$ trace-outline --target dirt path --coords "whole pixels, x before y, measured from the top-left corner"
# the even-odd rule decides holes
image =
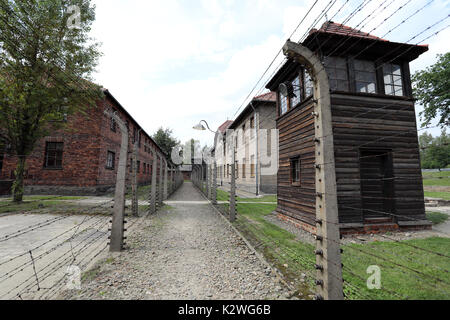
[[[120,254],[106,261],[88,275],[88,279],[84,281],[82,291],[66,293],[64,298],[71,299],[274,299],[287,298],[289,294],[288,289],[280,282],[275,274],[263,264],[217,213],[211,205],[204,202],[202,195],[190,183],[186,183],[169,200],[170,205],[156,215],[145,219],[136,232],[127,240],[131,249]]]

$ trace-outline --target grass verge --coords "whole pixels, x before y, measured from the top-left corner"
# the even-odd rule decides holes
[[[436,198],[446,200],[450,200],[450,192],[425,192],[425,197]]]
[[[388,300],[417,299],[421,300],[446,299],[450,298],[450,276],[448,272],[448,249],[450,245],[450,238],[434,238],[410,240],[395,242],[374,242],[362,244],[353,244],[342,245],[343,251],[342,258],[343,266],[344,290],[347,300]],[[267,221],[264,217],[270,214],[276,208],[274,204],[238,204],[238,217],[235,225],[255,246],[262,254],[284,274],[288,282],[293,282],[299,292],[306,294],[314,289],[313,282],[315,276],[314,263],[315,265],[314,247],[310,244],[298,240],[295,235]],[[378,266],[381,270],[381,289],[370,290],[367,286],[367,281],[370,276],[367,272],[370,266]],[[302,283],[301,273],[308,275]]]
[[[448,220],[449,218],[450,217],[446,214],[438,212],[427,212],[426,215],[427,215],[427,219],[433,223],[435,225],[442,223]]]

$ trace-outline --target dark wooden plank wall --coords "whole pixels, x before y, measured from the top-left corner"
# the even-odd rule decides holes
[[[309,224],[314,225],[315,213],[315,166],[314,120],[312,114],[314,106],[311,99],[291,110],[286,114],[277,120],[277,127],[279,130],[279,163],[280,167],[278,173],[278,206],[277,211],[290,217],[300,220]],[[301,162],[301,186],[292,186],[290,176],[290,160],[295,157],[299,157]]]
[[[394,211],[392,216],[396,221],[395,215],[403,215],[411,218],[399,218],[399,220],[410,221],[414,219],[425,219],[423,184],[421,177],[420,155],[416,127],[416,117],[413,101],[386,97],[375,97],[340,94],[334,93],[332,97],[332,107],[334,142],[335,148],[336,174],[340,223],[354,223],[363,222],[362,212],[360,164],[359,152],[361,147],[372,149],[392,149],[393,173],[395,179],[393,185]],[[344,206],[358,209],[344,208]]]

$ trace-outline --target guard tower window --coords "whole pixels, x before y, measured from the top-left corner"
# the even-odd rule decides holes
[[[374,62],[370,61],[358,60],[354,60],[355,75],[356,85],[356,91],[366,93],[376,93],[376,75],[375,66]]]
[[[325,57],[324,64],[329,77],[330,89],[334,91],[349,91],[349,82],[348,77],[347,62],[345,58],[335,57]]]
[[[401,66],[394,64],[385,64],[383,67],[384,80],[385,90],[385,94],[390,95],[399,96],[403,96],[404,94],[402,78]]]

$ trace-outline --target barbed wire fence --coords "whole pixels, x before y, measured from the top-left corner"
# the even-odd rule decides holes
[[[407,235],[398,236],[395,230],[380,233],[367,238],[362,238],[358,235],[373,231],[347,225],[344,233],[340,229],[342,224],[337,217],[337,210],[353,210],[361,213],[362,207],[347,205],[336,201],[332,219],[327,215],[317,215],[313,224],[317,230],[316,235],[308,242],[296,240],[288,244],[275,238],[245,214],[238,215],[236,224],[249,231],[246,235],[252,237],[263,252],[270,252],[277,256],[277,267],[289,266],[289,270],[314,290],[316,299],[448,299],[450,292],[448,243],[449,233],[443,232],[430,234],[435,236],[431,238],[425,233],[426,242]],[[323,49],[329,39],[321,42],[312,54],[320,56],[320,60],[308,66],[308,72],[323,65],[324,60],[340,50],[350,54],[352,59],[358,58],[377,42],[375,41],[355,54],[353,49],[359,42],[347,45],[347,38],[328,45],[327,54]],[[437,128],[437,125],[424,128],[408,130],[400,133],[393,129],[382,137],[374,138],[350,147],[339,147],[339,152],[355,152],[361,148],[381,144],[429,129]],[[278,72],[279,78],[285,78],[289,69],[280,74],[281,67],[289,60],[296,56],[286,56],[270,74],[269,69],[275,65],[276,57],[272,62],[236,112],[235,117],[250,98],[262,94],[270,79]],[[429,21],[427,26],[404,42],[420,45],[450,27],[444,24],[449,18],[447,14],[433,21]],[[383,112],[397,105],[387,100],[383,105],[367,111],[361,111],[351,115],[347,124],[348,128],[359,128],[360,124],[350,121],[363,116],[371,121],[387,121],[393,113]],[[369,178],[351,178],[352,182],[410,182],[440,180],[447,177],[424,177],[420,175],[398,174],[389,177]],[[425,223],[422,217],[410,216],[384,210],[364,209],[364,214],[369,217],[385,217],[394,222],[401,221],[405,227],[411,224],[407,222]],[[327,198],[337,198],[343,194],[337,187],[343,178],[333,179],[321,188],[316,183],[316,209],[325,207],[321,203]],[[423,196],[398,195],[393,196],[352,195],[359,200],[370,199],[377,200],[412,201],[411,204],[425,205]],[[431,0],[417,8],[388,30],[378,41],[409,23],[435,1]],[[427,150],[427,146],[397,147],[379,154],[360,156],[360,160]],[[221,199],[220,203],[225,204],[223,212],[229,219],[234,213],[245,212],[249,204],[236,202],[237,211],[232,210],[236,197],[235,193],[231,192],[226,199]],[[376,71],[396,60],[411,49],[402,47],[385,52],[376,65]],[[335,166],[335,160],[328,161],[316,157],[312,169],[321,177],[317,181],[323,180]],[[355,28],[367,29],[368,25],[382,12],[395,3],[384,1],[359,22]],[[398,13],[407,10],[413,2],[408,0],[401,4],[366,34],[371,33],[390,22]],[[200,190],[204,190],[203,185],[210,180],[200,166],[193,171],[193,181]],[[344,24],[358,16],[360,11],[371,1],[363,1],[341,22]],[[316,149],[328,138],[333,136],[333,132],[323,133],[314,135],[312,142]],[[313,102],[316,106],[327,99],[328,90],[314,95]],[[395,110],[395,115],[411,111],[412,106],[408,105]],[[305,40],[310,30],[321,20],[319,16],[300,40]],[[326,233],[323,226],[337,230],[333,236]],[[328,12],[334,4],[330,2],[321,13]],[[342,34],[351,32],[342,27]],[[317,74],[311,74],[316,82],[317,87]],[[337,295],[329,296],[333,289]],[[348,3],[345,2],[335,15]],[[235,179],[232,173],[231,186]],[[260,89],[255,91],[260,83]],[[429,222],[424,224],[430,226]]]

